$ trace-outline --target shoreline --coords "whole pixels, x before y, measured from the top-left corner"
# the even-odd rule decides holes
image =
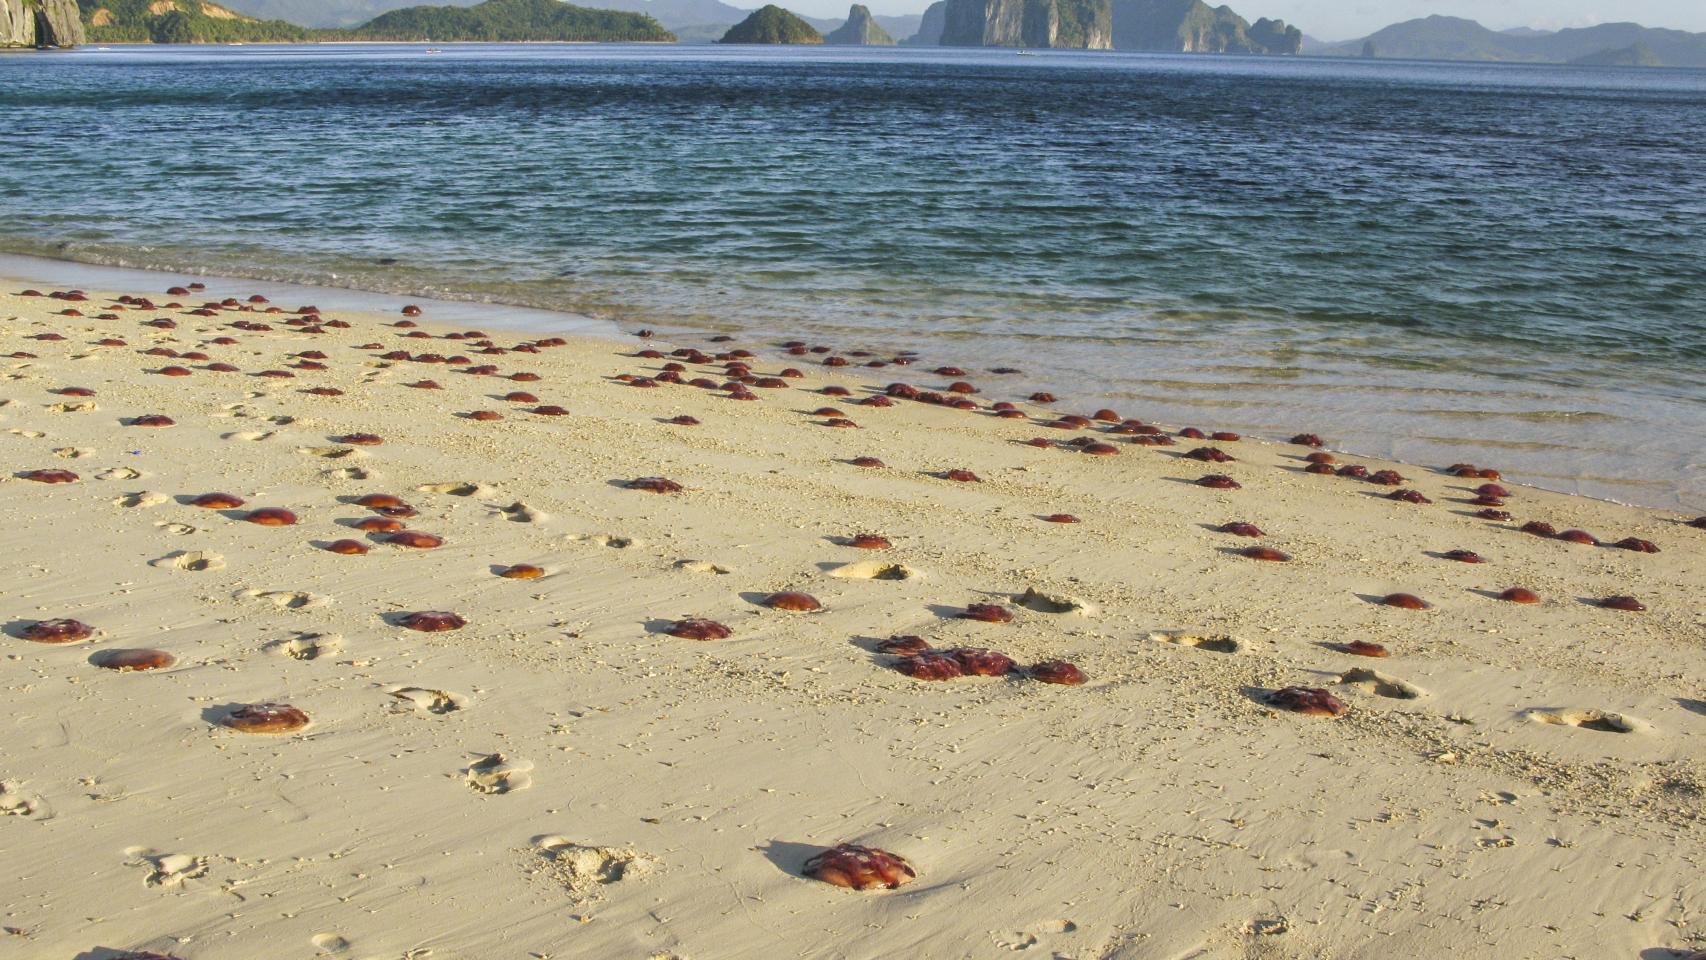
[[[644,341],[575,334],[560,345],[436,316],[323,309],[312,324],[289,301],[247,304],[257,284],[213,282],[172,309],[136,309],[89,285],[87,302],[0,294],[9,382],[0,435],[9,469],[0,503],[0,573],[10,588],[0,677],[14,705],[0,793],[19,875],[0,958],[148,950],[188,960],[247,960],[283,945],[354,957],[539,955],[683,958],[1051,955],[1115,958],[1362,957],[1370,945],[1415,956],[1684,953],[1706,940],[1692,909],[1706,846],[1706,675],[1697,622],[1706,584],[1695,531],[1673,515],[1513,486],[1505,523],[1475,518],[1474,480],[1400,467],[1428,503],[1389,500],[1390,487],[1303,472],[1307,447],[1245,439],[1139,446],[1131,433],[1047,428],[1042,404],[1019,420],[894,399],[852,367],[828,367],[735,338],[718,349],[751,349],[755,402],[655,376],[726,381],[729,369]],[[807,877],[809,858],[841,842],[878,847],[908,859],[919,878],[897,890],[852,892]],[[879,643],[914,634],[938,649],[992,648],[1018,663],[1005,675],[916,680]],[[251,703],[289,703],[309,719],[301,731],[263,737],[231,728],[233,713]],[[1659,553],[1578,544],[1519,531],[1526,519],[1656,542]],[[1344,709],[1335,720],[1286,710],[1275,694],[1292,686],[1326,690]],[[128,674],[99,668],[115,650],[140,647],[175,657],[169,668]],[[94,628],[82,643],[31,643],[29,626],[64,617]],[[380,493],[408,500],[398,524],[439,543],[389,540]],[[1053,685],[1035,667],[1059,659],[1083,670],[1083,685]],[[815,613],[775,609],[765,598],[792,590],[820,600]],[[422,633],[408,613],[454,611],[461,627]],[[688,617],[726,624],[722,640],[671,634]],[[918,364],[895,378],[937,391],[951,378]],[[292,510],[289,527],[243,522],[259,508]],[[73,470],[71,483],[30,483],[24,471]],[[1182,455],[1201,442],[1232,454],[1219,464]],[[246,502],[217,510],[192,501],[216,490]],[[662,495],[629,484],[661,475],[682,488]],[[965,617],[978,604],[1000,604],[1007,623]],[[1496,598],[1518,584],[1540,595],[1535,605]],[[1080,453],[1070,440],[1107,441],[1114,455]],[[1349,641],[1383,644],[1387,657],[1354,656]],[[1427,610],[1380,602],[1398,592],[1423,597]],[[1614,594],[1640,598],[1639,613],[1601,605]],[[1194,483],[1213,472],[1237,478],[1237,490]],[[165,303],[165,283],[121,292]]]
[[[399,298],[432,304],[434,314],[449,321],[491,325],[522,333],[591,335],[617,343],[628,343],[633,333],[622,329],[623,322],[658,330],[660,339],[678,345],[707,346],[710,337],[721,335],[753,336],[765,340],[786,338],[780,331],[746,330],[731,326],[672,326],[668,318],[649,316],[631,321],[604,319],[531,303],[479,298],[475,293],[459,299],[454,290],[413,287],[385,290],[361,286],[361,278],[352,278],[348,285],[329,285],[323,281],[280,280],[194,269],[172,270],[21,253],[0,252],[0,278],[122,290],[129,283],[165,286],[181,277],[193,277],[227,286],[246,285],[261,293],[332,305],[337,309],[373,311]],[[1691,505],[1665,506],[1562,489],[1515,475],[1510,480],[1538,490],[1659,512],[1688,512]],[[1439,467],[1386,453],[1371,453],[1335,445],[1329,437],[1327,449],[1362,459],[1373,459],[1419,470],[1431,470]],[[1063,392],[1062,382],[1051,378],[1027,381],[1029,386],[997,398],[1017,402],[1031,387]],[[889,379],[883,373],[855,366],[847,369],[874,382]],[[1284,443],[1283,436],[1250,434],[1267,442]],[[953,358],[925,356],[926,362],[953,362]],[[1629,482],[1653,483],[1652,477],[1628,477]],[[888,372],[905,379],[905,368],[891,368]],[[864,349],[882,352],[886,347],[865,345]],[[1097,389],[1086,391],[1097,397]]]

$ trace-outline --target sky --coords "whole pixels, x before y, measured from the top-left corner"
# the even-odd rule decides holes
[[[1474,19],[1493,29],[1526,26],[1547,29],[1586,26],[1604,22],[1633,21],[1649,26],[1706,32],[1706,0],[1206,0],[1213,7],[1225,2],[1250,22],[1264,16],[1281,18],[1319,39],[1337,41],[1363,37],[1391,23],[1436,14]],[[796,0],[788,7],[813,16],[845,16],[849,0]],[[876,14],[920,13],[931,0],[864,0]],[[738,6],[755,5],[747,0],[730,0]]]

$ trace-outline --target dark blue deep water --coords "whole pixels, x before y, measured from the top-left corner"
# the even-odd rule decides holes
[[[1274,436],[1308,428],[1351,450],[1429,463],[1472,458],[1547,486],[1674,508],[1706,506],[1706,72],[1139,55],[1074,52],[669,48],[633,46],[418,47],[126,48],[0,58],[1,249],[70,259],[530,304],[668,330],[807,336],[842,348],[915,349],[948,363],[1025,368],[992,394],[1047,388],[1080,405]]]

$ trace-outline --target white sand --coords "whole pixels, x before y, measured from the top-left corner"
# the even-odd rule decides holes
[[[1252,441],[1216,443],[1239,461],[1214,466],[1176,457],[1198,443],[1094,457],[1018,443],[1080,434],[910,402],[858,407],[870,385],[757,343],[759,375],[796,365],[809,375],[748,404],[685,385],[639,390],[610,378],[658,370],[628,343],[578,341],[534,355],[475,356],[467,342],[406,339],[390,317],[343,315],[352,329],[303,335],[273,316],[122,311],[115,320],[53,316],[68,305],[96,315],[106,305],[19,297],[1,295],[0,583],[4,585],[0,823],[1,958],[110,958],[145,949],[189,960],[850,957],[1283,958],[1497,957],[1660,958],[1703,942],[1706,533],[1654,512],[1513,487],[1514,517],[1657,542],[1658,555],[1550,541],[1472,517],[1464,479],[1398,466],[1434,504],[1389,502],[1383,486],[1301,473],[1303,447]],[[894,671],[874,643],[907,632],[942,646],[993,646],[1023,663],[1066,657],[1090,675],[1084,687],[1050,686],[1018,676],[921,683]],[[319,548],[371,513],[346,501],[373,491],[403,495],[445,546],[340,556]],[[896,891],[849,892],[799,875],[806,857],[841,841],[879,846],[910,859],[920,879]],[[244,736],[217,723],[234,704],[293,703],[314,722],[293,736]],[[179,501],[212,490],[296,512],[298,526],[268,529]],[[1265,693],[1289,685],[1330,688],[1350,709],[1334,721],[1273,710]],[[543,377],[530,384],[375,356],[391,349],[454,354]],[[159,647],[180,659],[167,671],[117,674],[89,664],[98,650]],[[29,622],[62,616],[98,627],[94,640],[56,647],[18,637]],[[1230,552],[1257,543],[1213,529],[1233,519],[1256,522],[1292,563],[1259,563]],[[455,610],[469,623],[450,633],[413,633],[386,618],[417,610]],[[687,615],[723,621],[733,638],[699,643],[656,631]],[[912,568],[904,581],[831,576],[830,567],[875,559]],[[1038,613],[1013,602],[1028,587],[1084,602],[1088,613]],[[768,611],[753,599],[791,588],[824,601],[816,615]],[[939,359],[873,374],[940,390]],[[204,351],[239,374],[138,353],[151,346]],[[973,602],[1002,602],[1017,614],[1004,626],[954,618]],[[494,397],[519,388],[572,414],[542,418]],[[301,350],[324,350],[329,369],[268,380]],[[624,489],[619,481],[660,474],[683,484],[674,496]],[[1392,648],[1384,661],[1350,656],[1327,644],[1358,638]],[[1236,638],[1235,652],[1167,641],[1165,631]],[[1594,709],[1629,717],[1630,733],[1573,724]],[[1433,603],[1417,613],[1368,602],[1396,590]],[[890,551],[856,550],[837,541],[862,531],[887,535]],[[824,429],[810,411],[840,407],[863,429]],[[15,472],[73,469],[76,484],[33,484]],[[1649,609],[1625,614],[1583,600],[1633,594]],[[493,570],[517,562],[545,567],[544,579],[503,580]],[[1545,598],[1525,607],[1485,595],[1520,584]],[[1244,484],[1224,493],[1184,482],[1217,471]],[[349,449],[330,436],[378,433],[384,445]],[[984,403],[1001,398],[999,378],[972,372]],[[1479,551],[1480,566],[1429,556],[1455,547]],[[123,426],[142,414],[169,414],[170,429]],[[983,483],[951,483],[934,471],[974,469]],[[807,393],[829,382],[852,386],[854,399]],[[270,334],[229,329],[231,320],[270,321]],[[1378,670],[1382,682],[1338,683],[1357,668]],[[52,393],[68,384],[97,390],[89,402]],[[179,379],[147,373],[174,362],[194,369]],[[480,408],[505,414],[489,424],[456,416]],[[170,314],[175,331],[139,325]]]

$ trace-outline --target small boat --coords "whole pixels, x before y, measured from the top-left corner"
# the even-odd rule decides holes
[[[438,54],[444,52],[439,48],[427,48],[424,53],[431,54]]]
[[[1037,55],[1034,51],[1020,50],[1016,51],[1016,55],[1021,56],[1035,56]]]

